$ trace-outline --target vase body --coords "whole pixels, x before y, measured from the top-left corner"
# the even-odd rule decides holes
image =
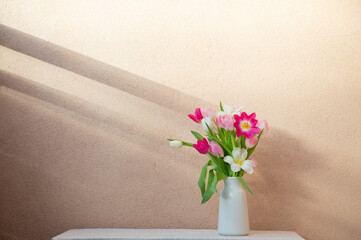
[[[241,236],[248,235],[249,231],[249,226],[248,211],[246,193],[241,185],[240,181],[235,177],[229,177],[224,179],[224,187],[220,194],[219,208],[218,231],[220,235],[237,236]]]

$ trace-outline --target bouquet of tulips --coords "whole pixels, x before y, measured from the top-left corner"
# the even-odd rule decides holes
[[[236,177],[245,188],[253,195],[254,195],[242,177],[245,173],[252,174],[257,163],[251,156],[257,145],[262,134],[268,133],[268,124],[266,120],[260,121],[256,120],[256,113],[249,114],[242,111],[243,107],[222,106],[220,101],[220,110],[217,114],[214,109],[210,107],[201,109],[197,108],[194,114],[187,115],[195,122],[201,125],[206,137],[203,137],[199,132],[191,131],[197,141],[196,145],[191,143],[175,139],[168,139],[171,147],[179,148],[183,146],[191,147],[197,150],[200,154],[204,154],[208,156],[209,160],[202,168],[198,183],[202,196],[202,203],[207,202],[216,191],[216,186],[218,182],[227,177]],[[208,174],[207,186],[205,182]]]

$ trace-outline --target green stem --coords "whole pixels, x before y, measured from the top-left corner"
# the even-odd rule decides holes
[[[184,146],[193,147],[193,144],[191,143],[182,141],[182,142]]]
[[[234,150],[236,147],[235,142],[235,138],[233,134],[234,133],[231,133],[232,145]]]

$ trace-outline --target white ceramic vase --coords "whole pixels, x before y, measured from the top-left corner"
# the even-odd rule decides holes
[[[219,208],[218,231],[220,235],[233,236],[241,236],[248,235],[249,231],[249,226],[248,211],[246,193],[238,179],[235,177],[229,177],[224,179],[224,187],[220,194]]]

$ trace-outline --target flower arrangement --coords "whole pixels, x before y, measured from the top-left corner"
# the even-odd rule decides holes
[[[201,154],[207,155],[210,159],[202,168],[198,183],[202,196],[202,203],[207,202],[216,191],[216,186],[218,182],[227,177],[236,177],[245,188],[253,195],[254,195],[244,180],[243,177],[245,173],[252,174],[258,163],[251,156],[257,146],[261,135],[268,132],[268,124],[266,120],[260,121],[256,120],[256,113],[249,114],[242,111],[243,107],[222,106],[220,101],[220,110],[217,114],[214,109],[210,107],[201,109],[197,108],[194,114],[188,115],[192,120],[201,126],[205,133],[206,137],[195,131],[191,131],[197,140],[195,144],[175,139],[168,139],[171,147],[179,148],[183,146],[191,147],[195,149]],[[207,172],[208,173],[207,186],[206,184]]]

